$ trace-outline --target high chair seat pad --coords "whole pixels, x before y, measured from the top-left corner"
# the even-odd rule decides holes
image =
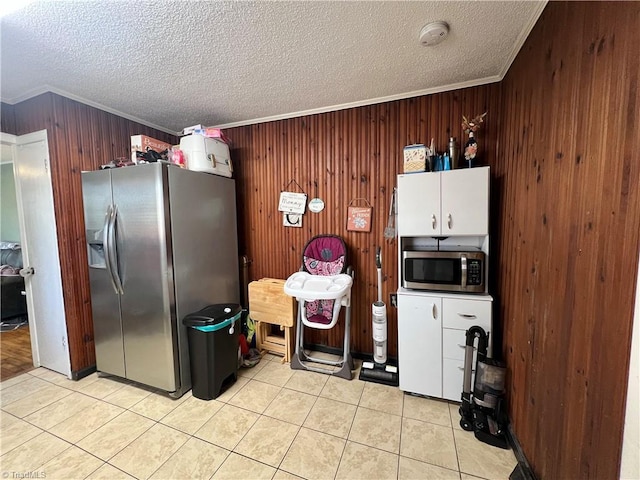
[[[312,301],[318,299],[339,299],[347,295],[350,291],[354,279],[349,274],[342,274],[327,276],[312,275],[306,272],[296,272],[287,279],[284,286],[285,293],[300,300]]]
[[[328,325],[333,321],[330,319],[323,315],[313,315],[306,319],[308,320],[306,321],[316,324]]]

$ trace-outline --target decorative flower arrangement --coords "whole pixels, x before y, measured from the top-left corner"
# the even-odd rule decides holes
[[[470,120],[463,116],[463,120],[462,127],[469,138],[464,147],[464,157],[468,164],[469,168],[473,167],[475,162],[478,149],[478,145],[476,139],[474,138],[474,134],[480,127],[480,125],[487,114],[486,112]]]
[[[480,124],[484,122],[483,121],[484,117],[486,116],[488,112],[486,112],[477,116],[471,120],[469,120],[463,115],[463,120],[462,127],[467,135],[476,131],[480,128]]]

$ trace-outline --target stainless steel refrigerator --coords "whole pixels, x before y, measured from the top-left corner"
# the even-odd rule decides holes
[[[82,180],[97,370],[157,388],[177,397],[191,388],[187,335],[181,320],[188,314],[214,303],[239,303],[239,278],[235,190],[235,183],[233,179],[200,172],[196,172],[161,163],[141,165],[83,173]]]

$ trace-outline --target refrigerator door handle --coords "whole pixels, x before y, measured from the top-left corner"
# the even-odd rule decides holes
[[[118,268],[116,241],[116,224],[118,213],[117,205],[114,205],[112,211],[111,219],[109,227],[109,253],[113,282],[116,289],[116,293],[124,294],[122,283],[119,275]]]
[[[105,260],[105,264],[108,275],[115,293],[118,294],[118,289],[114,278],[112,265],[111,260],[110,235],[110,231],[111,219],[113,215],[113,210],[111,205],[109,205],[105,216],[105,220],[103,228],[103,244]]]

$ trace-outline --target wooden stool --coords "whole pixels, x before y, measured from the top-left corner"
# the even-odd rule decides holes
[[[256,322],[257,348],[262,352],[263,350],[283,356],[282,363],[290,361],[293,350],[293,344],[294,340],[293,329],[296,310],[295,299],[283,293],[285,280],[267,278],[256,281],[250,282],[248,287],[249,307],[249,315]],[[272,325],[278,325],[285,336],[274,335],[272,331]]]

